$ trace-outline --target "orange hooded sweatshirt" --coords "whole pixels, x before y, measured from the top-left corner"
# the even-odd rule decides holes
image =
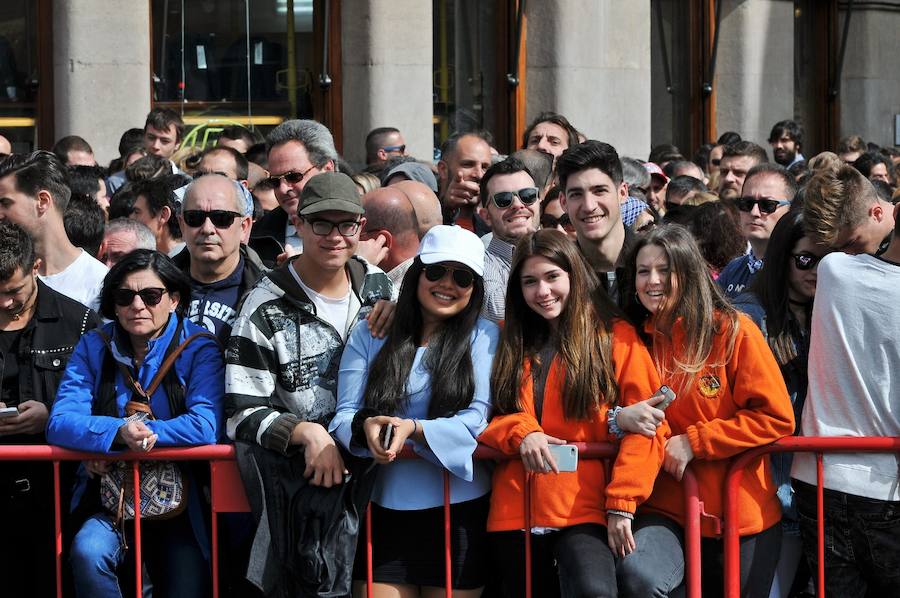
[[[697,478],[706,516],[701,518],[701,532],[704,537],[716,537],[720,532],[717,519],[722,517],[725,479],[732,457],[748,449],[768,444],[793,433],[794,419],[792,407],[778,364],[757,326],[745,314],[738,314],[739,328],[731,360],[723,366],[707,368],[699,373],[687,391],[682,390],[665,412],[672,435],[686,434],[695,457],[689,465]],[[739,535],[756,534],[781,520],[781,510],[770,472],[770,459],[765,455],[752,461],[744,472],[739,490],[740,504]],[[652,494],[642,508],[661,513],[684,525],[683,486],[665,471],[661,471]],[[708,364],[722,363],[726,352],[727,332],[715,336]],[[671,341],[675,348],[688,342],[682,329],[676,322]],[[679,392],[673,382],[663,381]],[[652,324],[644,328],[652,333]]]
[[[653,439],[629,433],[621,442],[612,470],[612,479],[607,486],[605,463],[601,460],[579,459],[577,472],[535,474],[532,487],[531,508],[531,526],[562,528],[583,523],[606,524],[606,509],[633,512],[649,495],[662,462],[668,427],[664,422]],[[479,442],[516,457],[499,463],[494,473],[488,531],[520,530],[525,526],[523,496],[525,473],[519,453],[519,446],[527,434],[538,431],[572,442],[617,442],[607,431],[607,404],[602,404],[589,420],[565,420],[563,413],[562,396],[564,376],[563,366],[557,356],[551,364],[545,386],[541,424],[536,420],[530,360],[525,361],[519,399],[523,412],[495,416],[479,438]],[[649,398],[659,387],[658,375],[648,352],[632,326],[622,321],[615,321],[612,332],[612,357],[619,390],[619,404],[628,405]]]

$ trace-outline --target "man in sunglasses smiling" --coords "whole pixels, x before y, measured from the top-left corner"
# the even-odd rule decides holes
[[[237,314],[236,308],[240,299],[259,279],[264,268],[254,253],[250,253],[240,240],[250,228],[250,208],[237,182],[218,174],[209,174],[196,179],[187,187],[179,219],[186,247],[174,260],[177,266],[189,276],[191,284],[191,302],[186,314],[190,320],[203,326],[216,335],[224,345],[227,340]]]
[[[748,172],[743,184],[741,196],[735,199],[735,203],[740,213],[740,227],[750,246],[749,252],[733,260],[722,269],[717,281],[729,299],[733,299],[740,295],[752,281],[762,265],[766,249],[773,230],[779,219],[789,211],[793,198],[798,189],[795,179],[784,167],[771,163],[764,163],[754,167]]]
[[[485,293],[481,316],[496,322],[504,318],[506,289],[515,245],[524,236],[538,229],[540,216],[540,194],[533,177],[521,160],[510,157],[488,168],[480,182],[481,207],[478,214],[491,227],[493,234],[485,255],[484,266],[484,279]]]

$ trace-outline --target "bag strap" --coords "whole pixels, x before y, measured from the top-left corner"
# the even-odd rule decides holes
[[[110,337],[103,331],[97,328],[97,332],[109,350],[112,360],[122,374],[126,384],[131,388],[133,392],[144,399],[149,403],[149,398],[153,391],[148,392],[143,389],[139,382],[135,381],[128,367],[115,358],[113,354],[112,346]]]
[[[213,339],[218,343],[217,337],[211,333],[204,331],[200,331],[189,336],[171,352],[167,355],[156,374],[150,383],[146,390],[148,397],[153,394],[175,363],[180,354],[185,350],[190,343],[199,338],[206,337]]]

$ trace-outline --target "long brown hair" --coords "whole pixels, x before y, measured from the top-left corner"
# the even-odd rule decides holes
[[[522,411],[519,396],[525,360],[530,359],[533,366],[538,363],[540,350],[548,342],[554,342],[565,373],[563,388],[563,410],[566,420],[585,419],[603,403],[614,405],[619,397],[612,358],[611,341],[611,321],[621,313],[608,297],[575,245],[564,233],[551,229],[543,229],[528,235],[518,242],[511,267],[506,297],[505,322],[492,369],[491,386],[495,409],[500,415]],[[525,304],[520,281],[521,271],[526,260],[534,256],[545,257],[568,274],[570,281],[569,295],[559,319],[556,337],[552,338],[549,323]]]
[[[686,228],[676,224],[668,224],[649,231],[635,242],[627,258],[625,287],[622,291],[623,308],[648,343],[660,377],[680,393],[691,386],[699,373],[708,367],[719,367],[730,361],[738,331],[737,313],[712,278],[696,242]],[[636,260],[640,249],[652,245],[661,248],[668,258],[670,277],[666,299],[653,316],[653,330],[649,337],[643,331],[643,325],[651,315],[638,300],[636,293]],[[715,336],[727,334],[725,354],[722,363],[709,363]],[[672,346],[672,329],[677,321],[684,332],[684,346]],[[677,290],[674,294],[670,292],[673,287]]]

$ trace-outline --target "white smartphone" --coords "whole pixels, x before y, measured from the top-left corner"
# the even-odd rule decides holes
[[[578,447],[574,445],[555,445],[551,444],[549,447],[557,466],[559,472],[573,472],[577,471],[578,459]]]
[[[670,389],[667,385],[662,385],[651,398],[655,398],[660,396],[664,397],[662,401],[656,405],[656,408],[665,411],[668,406],[676,399],[676,393]]]
[[[3,408],[0,408],[0,418],[4,418],[13,417],[17,416],[19,413],[17,407],[7,407]]]

